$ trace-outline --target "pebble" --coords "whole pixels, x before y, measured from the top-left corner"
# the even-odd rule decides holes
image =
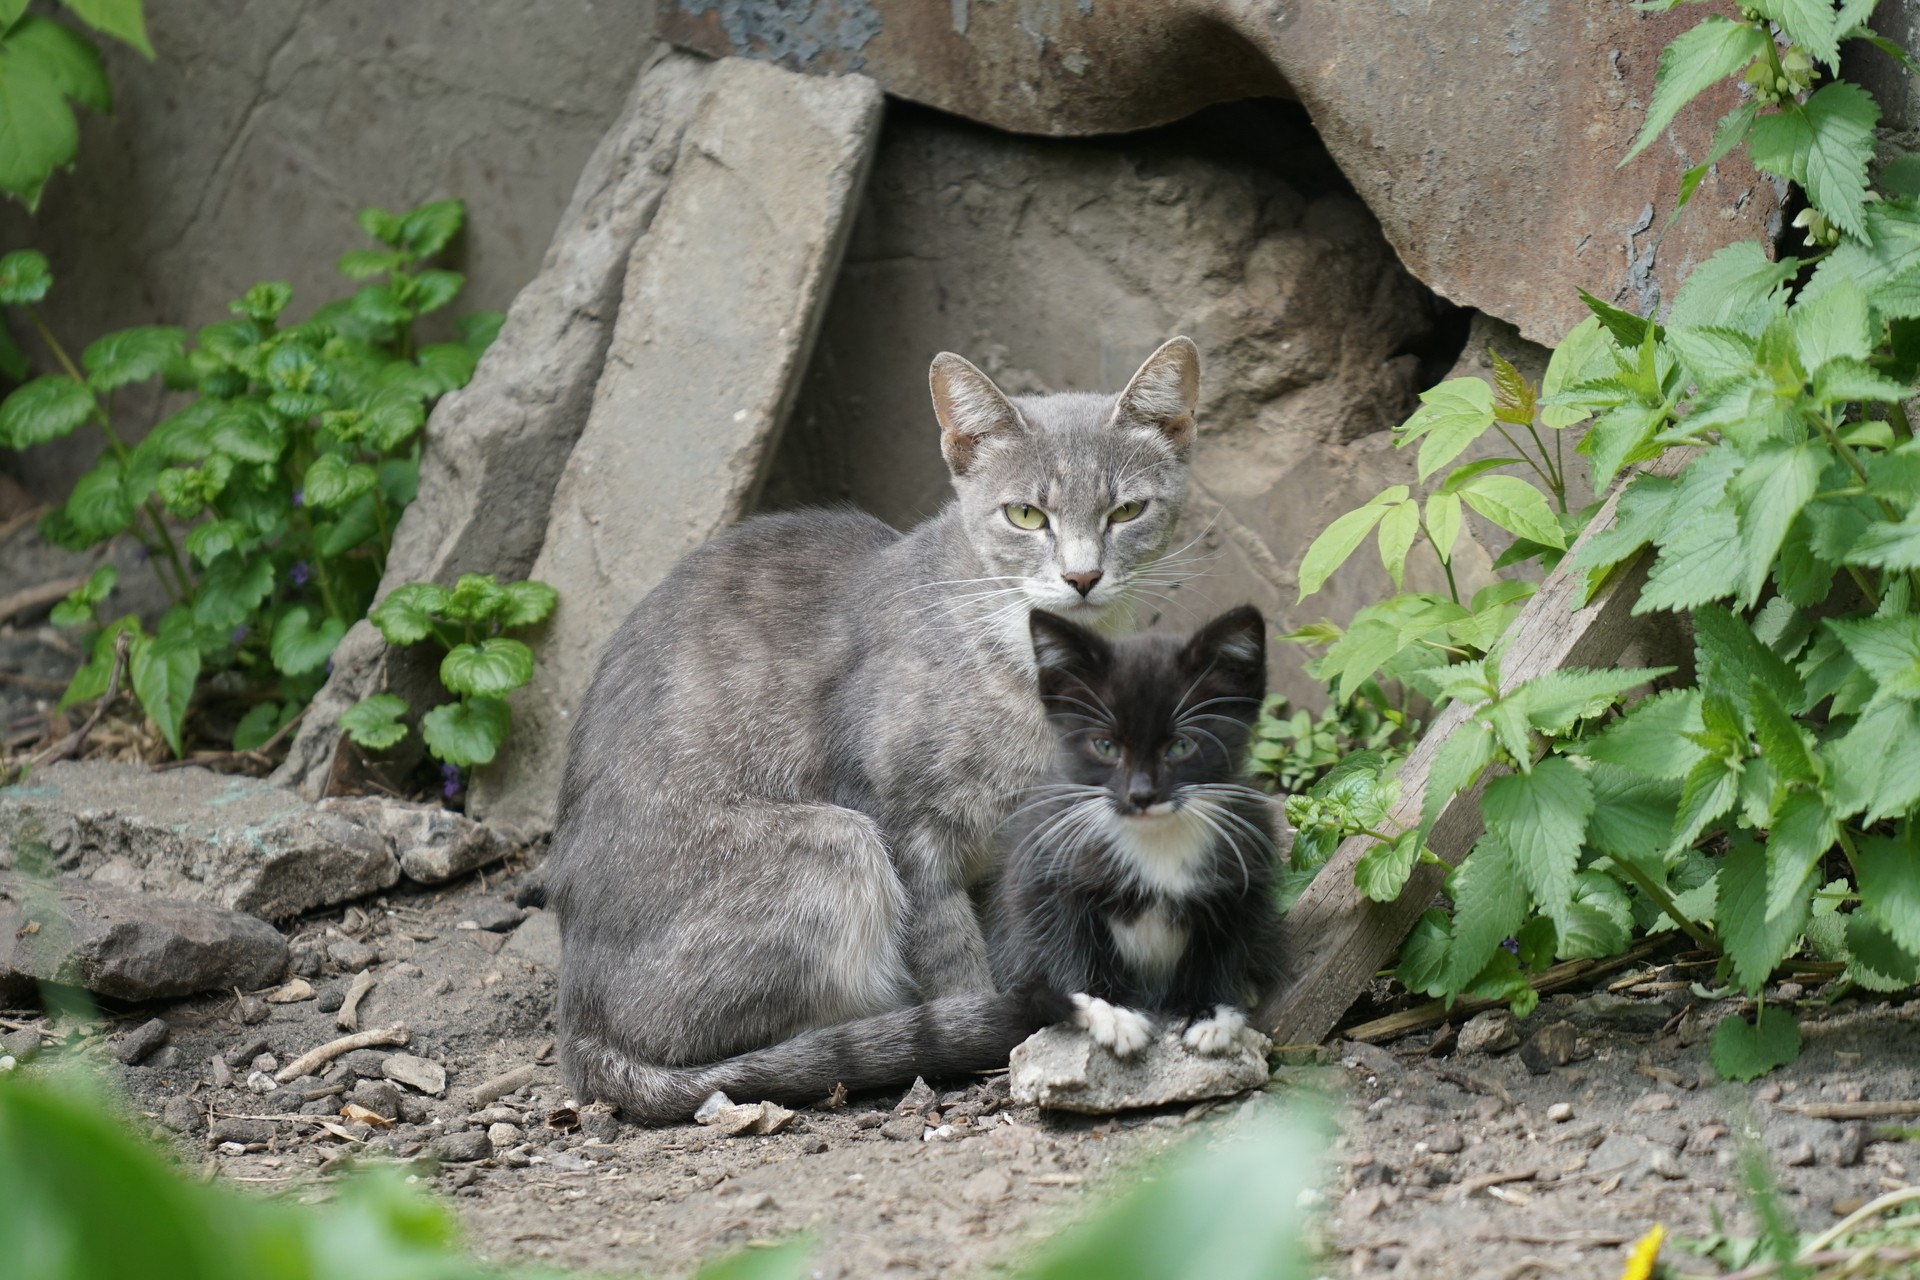
[[[923,1113],[934,1108],[937,1096],[923,1078],[916,1077],[914,1083],[901,1098],[894,1108],[896,1113]]]
[[[275,1125],[273,1121],[249,1117],[221,1116],[213,1119],[209,1127],[209,1140],[215,1144],[230,1143],[248,1144],[269,1142],[275,1135]]]
[[[1868,1128],[1862,1123],[1846,1123],[1835,1126],[1833,1132],[1819,1145],[1819,1155],[1823,1163],[1844,1168],[1856,1166],[1861,1162],[1869,1137]]]
[[[113,1052],[116,1059],[126,1065],[137,1064],[164,1044],[170,1034],[170,1026],[161,1018],[153,1018],[122,1037]]]
[[[1519,1045],[1521,1037],[1510,1012],[1503,1009],[1483,1012],[1472,1017],[1459,1029],[1455,1051],[1462,1054],[1495,1054],[1509,1050]]]
[[[368,1078],[359,1080],[348,1095],[351,1103],[364,1108],[387,1122],[400,1118],[401,1097],[399,1088],[389,1080]]]
[[[414,1055],[397,1053],[386,1056],[382,1064],[382,1074],[387,1078],[429,1095],[438,1096],[444,1093],[446,1086],[446,1072],[439,1064]]]
[[[176,1045],[169,1044],[163,1046],[148,1057],[142,1065],[155,1070],[166,1071],[177,1069],[185,1059],[183,1051]]]
[[[251,1092],[262,1094],[269,1094],[275,1091],[279,1086],[272,1076],[265,1072],[256,1070],[251,1072],[246,1079],[246,1088]]]
[[[242,995],[235,1001],[234,1014],[241,1023],[248,1025],[255,1025],[267,1021],[271,1011],[265,1001],[251,996]]]
[[[477,1161],[489,1158],[493,1153],[493,1147],[486,1132],[478,1130],[466,1130],[460,1132],[445,1134],[429,1143],[426,1149],[428,1156],[441,1161],[453,1163]]]
[[[580,1113],[579,1121],[581,1133],[588,1139],[609,1142],[617,1140],[621,1132],[621,1124],[613,1114],[603,1111],[588,1110]]]
[[[1671,1180],[1679,1180],[1685,1177],[1685,1173],[1673,1151],[1663,1146],[1652,1151],[1647,1160],[1647,1167],[1651,1172],[1664,1179]]]
[[[387,1051],[370,1048],[355,1050],[341,1056],[336,1062],[347,1066],[358,1076],[368,1078],[383,1078],[385,1062],[390,1055]]]
[[[315,992],[311,984],[301,977],[295,978],[267,993],[263,999],[269,1004],[286,1004],[302,1002],[313,999]]]
[[[263,1052],[256,1055],[252,1060],[250,1066],[251,1072],[271,1074],[278,1071],[280,1064],[276,1056],[270,1053]]]
[[[379,954],[377,947],[367,943],[349,939],[333,942],[328,948],[328,957],[342,969],[349,971],[362,970],[378,962]]]
[[[508,932],[520,925],[526,918],[526,913],[518,907],[499,899],[489,898],[475,905],[468,913],[462,924],[470,923],[480,930],[501,933]]]
[[[189,1097],[175,1096],[168,1099],[161,1108],[161,1120],[167,1127],[177,1133],[187,1134],[197,1132],[206,1126],[200,1109]]]
[[[255,1037],[238,1043],[223,1054],[225,1062],[232,1068],[238,1069],[250,1063],[268,1049],[268,1042],[263,1038]]]
[[[0,1054],[12,1057],[18,1062],[27,1062],[37,1055],[40,1049],[40,1034],[34,1027],[28,1027],[0,1036]]]
[[[1637,1098],[1628,1108],[1628,1115],[1641,1115],[1675,1110],[1677,1106],[1675,1098],[1670,1094],[1658,1091],[1650,1091]]]
[[[495,1122],[488,1127],[486,1135],[491,1145],[496,1151],[520,1146],[525,1141],[525,1134],[518,1126],[504,1122]]]
[[[1564,1066],[1582,1056],[1577,1030],[1572,1022],[1562,1021],[1542,1027],[1535,1032],[1520,1046],[1519,1056],[1530,1072],[1537,1075],[1545,1074],[1555,1068]]]
[[[926,1127],[923,1118],[917,1114],[909,1114],[896,1117],[886,1121],[880,1127],[880,1132],[884,1138],[899,1141],[917,1141],[921,1139]]]
[[[224,1057],[215,1054],[209,1061],[209,1073],[212,1084],[217,1088],[228,1088],[232,1086],[233,1080],[232,1071]]]
[[[1799,1142],[1787,1148],[1779,1154],[1778,1158],[1781,1164],[1788,1167],[1804,1167],[1814,1165],[1816,1156],[1813,1146],[1806,1142]]]
[[[562,1151],[549,1157],[549,1164],[554,1170],[564,1172],[576,1172],[593,1168],[592,1162],[574,1152]]]
[[[321,986],[316,997],[316,1006],[321,1012],[332,1013],[338,1011],[344,1003],[347,984],[345,980],[336,980]]]
[[[1566,1102],[1559,1102],[1550,1105],[1547,1111],[1547,1118],[1554,1123],[1566,1123],[1574,1118],[1574,1110],[1571,1104]]]

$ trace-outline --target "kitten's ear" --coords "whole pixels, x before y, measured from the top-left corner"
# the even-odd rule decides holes
[[[1184,453],[1193,440],[1196,429],[1195,414],[1199,389],[1199,356],[1195,344],[1187,337],[1175,337],[1163,345],[1143,363],[1119,398],[1113,411],[1112,424],[1152,427],[1166,437],[1177,455]]]
[[[1193,635],[1187,646],[1188,661],[1196,668],[1207,668],[1241,687],[1264,694],[1266,682],[1266,621],[1258,609],[1251,605],[1242,605],[1208,622]]]
[[[1028,617],[1038,674],[1043,688],[1064,679],[1085,679],[1105,666],[1112,653],[1107,642],[1097,634],[1065,619],[1042,610],[1033,610]]]
[[[942,452],[953,475],[964,475],[972,464],[979,442],[992,434],[1021,430],[1022,421],[1016,408],[988,377],[963,357],[944,351],[935,357],[930,368],[930,389],[937,418],[942,429]]]

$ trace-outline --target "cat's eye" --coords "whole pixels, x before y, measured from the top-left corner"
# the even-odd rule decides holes
[[[1017,502],[1007,504],[1002,510],[1011,524],[1022,530],[1035,531],[1045,528],[1048,522],[1047,514],[1038,507],[1028,503]]]
[[[1196,750],[1196,744],[1192,739],[1182,736],[1178,736],[1171,740],[1165,750],[1165,758],[1170,761],[1178,761],[1191,755]]]
[[[1095,756],[1104,761],[1116,760],[1120,754],[1117,746],[1112,739],[1104,737],[1094,737],[1089,744]]]
[[[1108,519],[1111,524],[1125,523],[1135,519],[1141,515],[1145,507],[1145,503],[1141,501],[1128,501],[1119,505],[1109,512]]]

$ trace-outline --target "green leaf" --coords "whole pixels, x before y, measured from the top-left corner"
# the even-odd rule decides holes
[[[1820,794],[1799,790],[1788,795],[1779,807],[1766,843],[1767,880],[1765,917],[1770,923],[1805,905],[1811,882],[1819,867],[1821,858],[1832,848],[1837,838],[1837,825]]]
[[[38,302],[45,296],[52,284],[52,277],[45,257],[35,250],[17,250],[0,257],[0,304],[14,305]]]
[[[1636,616],[1656,610],[1675,610],[1691,608],[1727,596],[1738,587],[1727,567],[1744,561],[1744,543],[1736,513],[1726,507],[1716,507],[1689,517],[1676,535],[1669,537],[1631,612]]]
[[[103,115],[112,110],[111,92],[99,52],[92,43],[67,26],[36,15],[19,20],[5,31],[5,56],[33,62],[50,78],[64,95]]]
[[[297,606],[284,613],[274,626],[269,653],[274,665],[284,675],[295,676],[320,669],[328,661],[346,630],[346,624],[339,618],[323,615],[317,623],[310,621],[310,610],[305,606]]]
[[[506,314],[496,311],[480,311],[461,316],[454,322],[464,344],[477,358],[485,352],[497,336],[504,324]]]
[[[276,463],[287,447],[287,437],[270,411],[253,401],[235,401],[216,413],[209,424],[209,441],[214,448],[237,462]]]
[[[1557,430],[1575,424],[1590,416],[1590,410],[1577,406],[1555,405],[1556,398],[1594,377],[1610,375],[1613,370],[1611,338],[1596,316],[1589,315],[1564,337],[1552,353],[1541,383],[1540,396],[1543,403],[1540,415],[1541,424]]]
[[[454,343],[441,343],[422,348],[416,358],[419,368],[431,378],[436,396],[465,386],[471,379],[476,368],[477,358],[466,346]]]
[[[434,614],[445,613],[452,595],[445,587],[429,583],[404,584],[393,591],[367,615],[390,645],[414,644],[431,634]]]
[[[1550,736],[1563,733],[1578,720],[1602,712],[1628,690],[1672,672],[1672,667],[1642,669],[1590,670],[1563,668],[1532,679],[1511,695],[1519,700],[1532,727]]]
[[[342,255],[337,264],[337,269],[350,279],[361,280],[388,273],[406,265],[409,256],[397,250],[353,250]]]
[[[302,487],[304,501],[308,506],[328,510],[339,507],[374,490],[377,486],[377,474],[372,466],[362,463],[350,463],[338,454],[328,453],[319,457],[306,472]]]
[[[12,392],[0,406],[0,443],[17,450],[64,437],[85,421],[94,410],[95,400],[85,386],[63,375],[49,375],[31,381]]]
[[[1804,104],[1786,103],[1778,113],[1758,116],[1749,137],[1749,154],[1757,168],[1803,185],[1813,205],[1837,226],[1857,237],[1865,237],[1864,205],[1879,108],[1866,91],[1846,81],[1834,81],[1814,92]]]
[[[1839,38],[1842,33],[1836,26],[1838,15],[1831,0],[1753,0],[1752,8],[1761,15],[1774,21],[1794,44],[1831,69],[1837,67],[1839,56]]]
[[[1445,987],[1454,993],[1466,989],[1498,947],[1522,925],[1527,913],[1527,893],[1510,853],[1496,835],[1485,834],[1447,881],[1447,893],[1455,905],[1453,944],[1446,958]]]
[[[1408,936],[1399,954],[1395,976],[1406,988],[1435,998],[1445,993],[1444,976],[1447,956],[1453,940],[1449,918],[1443,910],[1432,909],[1423,913]]]
[[[508,705],[504,701],[484,697],[442,705],[427,713],[421,721],[422,736],[430,752],[444,762],[464,767],[490,763],[509,732],[511,721]]]
[[[371,206],[360,211],[356,216],[357,223],[369,236],[388,245],[397,247],[401,239],[401,219],[380,206]]]
[[[1900,946],[1868,912],[1858,911],[1844,918],[1844,947],[1848,964],[1848,977],[1869,990],[1880,992],[1902,991],[1920,981],[1920,958]]]
[[[1736,241],[1691,270],[1673,304],[1669,322],[1676,326],[1727,326],[1756,335],[1765,323],[1751,324],[1752,317],[1768,314],[1786,282],[1794,277],[1801,263],[1796,259],[1769,260],[1761,243],[1751,239]]]
[[[215,560],[203,576],[193,607],[193,618],[197,625],[213,630],[229,630],[248,622],[259,605],[273,589],[273,565],[263,556],[248,560],[237,554],[229,554]]]
[[[141,636],[134,641],[129,655],[129,668],[134,692],[147,714],[159,728],[176,758],[182,754],[181,731],[201,665],[200,653],[194,645],[167,638]]]
[[[1701,694],[1696,688],[1658,693],[1638,703],[1599,736],[1586,739],[1578,749],[1588,758],[1638,772],[1650,777],[1677,780],[1686,777],[1706,753],[1692,739],[1704,729],[1701,714]]]
[[[57,706],[62,710],[103,696],[110,682],[117,638],[122,631],[129,631],[135,639],[145,634],[136,615],[127,615],[106,626],[95,636],[88,661],[76,671]]]
[[[1809,301],[1792,307],[1788,314],[1788,328],[1803,369],[1811,375],[1835,359],[1843,358],[1865,362],[1871,355],[1875,337],[1866,293],[1857,282],[1843,281]]]
[[[1909,700],[1920,699],[1920,615],[1904,614],[1895,616],[1846,619],[1827,619],[1826,626],[1838,636],[1850,655],[1875,681],[1878,687],[1874,703],[1890,698]]]
[[[497,697],[523,685],[531,679],[534,663],[532,650],[522,642],[508,638],[492,638],[473,644],[458,645],[447,653],[439,669],[441,682],[448,690],[457,694]]]
[[[1896,403],[1903,401],[1911,394],[1911,388],[1907,383],[1885,376],[1863,363],[1847,359],[1836,359],[1828,363],[1813,377],[1811,390],[1814,401],[1823,406],[1841,405],[1853,401]]]
[[[1419,831],[1415,829],[1403,832],[1390,843],[1376,843],[1354,865],[1354,881],[1364,896],[1376,902],[1391,902],[1397,899],[1417,864],[1420,848]]]
[[[141,0],[63,0],[69,10],[94,30],[117,39],[131,46],[151,61],[155,56],[147,34]]]
[[[1758,1026],[1738,1016],[1727,1016],[1716,1026],[1710,1044],[1710,1058],[1714,1069],[1723,1079],[1744,1082],[1753,1080],[1795,1060],[1801,1051],[1801,1034],[1790,1013],[1785,1008],[1775,1008],[1773,1012],[1762,1016]]]
[[[1680,808],[1669,845],[1670,852],[1688,848],[1710,824],[1722,817],[1732,808],[1738,794],[1740,771],[1722,757],[1709,755],[1702,758],[1689,772],[1684,782]]]
[[[299,709],[297,704],[267,701],[254,705],[238,723],[233,731],[232,746],[235,751],[252,751],[262,746],[290,722]]]
[[[271,326],[289,304],[292,297],[292,286],[285,282],[263,282],[250,287],[241,298],[229,304],[229,310],[236,314],[245,316],[260,326]],[[202,337],[204,343],[205,330]]]
[[[1821,747],[1835,815],[1843,819],[1865,811],[1868,822],[1909,811],[1920,799],[1920,753],[1910,749],[1910,744],[1920,740],[1920,704],[1888,700],[1865,711],[1851,729]]]
[[[502,589],[507,599],[504,607],[499,616],[499,624],[504,629],[518,628],[535,624],[545,619],[557,604],[558,592],[551,586],[535,579],[506,584]]]
[[[1442,743],[1434,758],[1423,797],[1422,838],[1430,831],[1441,810],[1448,801],[1467,790],[1485,767],[1494,759],[1495,741],[1490,729],[1477,719],[1462,725]]]
[[[1817,783],[1821,770],[1814,753],[1812,736],[1796,722],[1771,685],[1763,680],[1755,680],[1752,685],[1751,706],[1754,733],[1762,754],[1777,775],[1789,782]]]
[[[1669,42],[1659,56],[1654,90],[1642,129],[1621,164],[1625,164],[1665,131],[1686,104],[1716,83],[1741,71],[1765,50],[1768,36],[1757,26],[1712,15]]]
[[[117,462],[107,457],[76,482],[62,509],[74,530],[87,543],[95,543],[126,530],[133,521],[135,504],[125,487],[123,474]]]
[[[1488,474],[1477,477],[1461,488],[1460,493],[1466,503],[1495,524],[1510,533],[1563,551],[1567,545],[1565,534],[1540,490],[1523,480],[1509,475]]]
[[[408,731],[407,726],[399,720],[409,709],[406,700],[396,695],[382,693],[363,699],[341,715],[339,722],[341,728],[359,746],[372,750],[386,750],[404,739]]]
[[[461,200],[449,199],[430,203],[419,207],[405,215],[399,222],[398,237],[403,246],[420,258],[428,257],[444,248],[458,232],[464,221],[465,207]]]
[[[1616,860],[1634,865],[1654,876],[1664,877],[1667,861],[1665,856],[1677,811],[1680,788],[1675,780],[1643,776],[1613,764],[1595,764],[1588,776],[1594,791],[1595,808],[1587,826],[1586,841],[1595,849]]]
[[[1920,568],[1920,507],[1916,507],[1899,523],[1878,522],[1872,523],[1846,553],[1846,563],[1903,571]]]
[[[1667,224],[1671,226],[1696,193],[1699,185],[1714,168],[1738,147],[1746,141],[1761,104],[1756,100],[1735,108],[1719,120],[1707,153],[1699,162],[1683,174]]]
[[[1765,986],[1775,968],[1793,951],[1807,920],[1808,900],[1804,893],[1789,899],[1786,910],[1770,916],[1769,868],[1766,850],[1743,831],[1735,836],[1720,870],[1717,913],[1721,938],[1736,980],[1749,995],[1757,995]]]
[[[459,576],[443,610],[451,618],[477,622],[485,621],[504,613],[508,606],[506,593],[494,576],[468,573]]]
[[[123,386],[158,376],[181,356],[186,333],[180,328],[168,326],[142,326],[107,335],[89,345],[83,354],[83,363],[89,374],[88,382],[96,391],[108,392]]]
[[[414,282],[413,304],[419,314],[423,315],[442,308],[452,301],[464,286],[465,277],[457,272],[442,270],[429,270],[421,273]]]
[[[1379,526],[1378,541],[1382,563],[1397,590],[1402,588],[1406,560],[1419,530],[1419,507],[1416,501],[1410,499],[1388,508]]]
[[[1309,545],[1299,569],[1299,593],[1296,601],[1301,601],[1321,589],[1327,579],[1351,556],[1389,509],[1375,501],[1338,517]]]
[[[1538,403],[1534,390],[1517,368],[1496,350],[1488,349],[1494,371],[1494,387],[1496,395],[1496,417],[1507,423],[1525,428],[1532,427]]]
[[[1857,847],[1857,865],[1862,906],[1908,954],[1920,955],[1920,848],[1910,835],[1904,838],[1874,836],[1862,839]]]
[[[1739,599],[1750,607],[1758,598],[1792,522],[1816,493],[1826,451],[1805,444],[1796,446],[1770,446],[1762,450],[1728,486],[1743,534]]]
[[[1570,903],[1553,917],[1557,936],[1555,953],[1560,960],[1612,957],[1621,953],[1630,941],[1633,921],[1631,902],[1624,888],[1609,875],[1591,870],[1577,874]]]
[[[1423,481],[1460,454],[1494,424],[1493,388],[1483,380],[1472,376],[1448,380],[1420,393],[1421,406],[1397,433],[1396,446],[1400,448],[1417,439],[1422,441],[1418,457],[1418,476]]]
[[[1565,758],[1550,755],[1535,765],[1530,773],[1504,776],[1488,783],[1480,806],[1485,822],[1512,856],[1515,870],[1540,907],[1560,923],[1560,913],[1571,900],[1576,869],[1594,799],[1591,784],[1579,768]]]
[[[1649,327],[1659,334],[1658,325],[1651,326],[1648,320],[1604,301],[1582,290],[1579,294],[1582,301],[1598,319],[1619,346],[1633,352],[1641,347]]]
[[[0,147],[0,189],[19,198],[31,212],[36,207],[42,187],[53,171],[72,162],[78,147],[78,126],[58,80],[40,60],[0,55],[0,136],[7,144]]]

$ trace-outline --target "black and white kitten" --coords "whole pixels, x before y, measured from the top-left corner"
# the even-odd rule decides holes
[[[1257,609],[1242,605],[1186,637],[1149,634],[1114,641],[1044,611],[1031,613],[1039,692],[1059,746],[1050,777],[1002,831],[1009,855],[990,912],[989,952],[1001,990],[1034,991],[1119,1056],[1132,1056],[1149,1043],[1154,1013],[1185,1020],[1185,1044],[1202,1053],[1230,1050],[1250,1008],[1279,978],[1279,921],[1273,895],[1274,834],[1269,801],[1241,780],[1245,752],[1265,691],[1265,625]]]

